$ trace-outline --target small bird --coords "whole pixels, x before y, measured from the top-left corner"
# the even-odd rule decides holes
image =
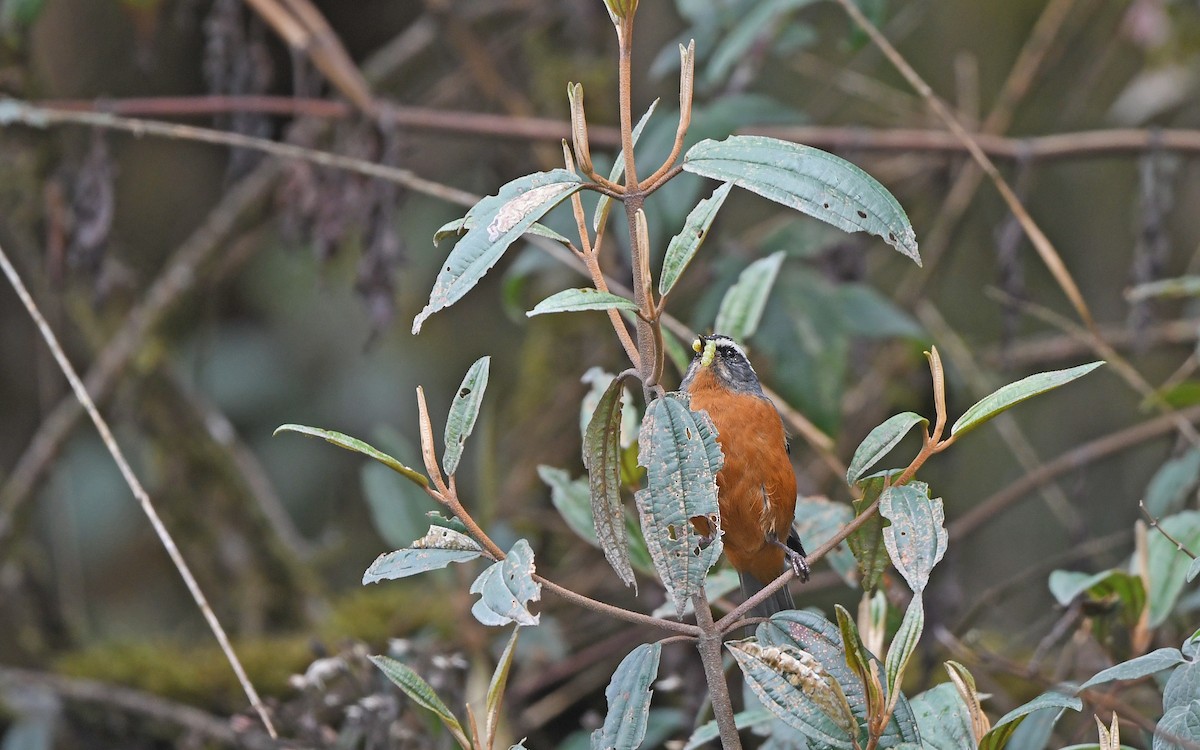
[[[692,343],[695,353],[680,388],[689,393],[691,410],[707,412],[716,427],[725,463],[716,478],[724,552],[740,576],[744,595],[751,596],[784,571],[785,558],[801,581],[807,581],[810,572],[800,540],[792,528],[797,488],[782,421],[772,401],[764,394],[759,380],[743,349],[730,337],[717,334],[699,337]],[[785,586],[753,610],[756,616],[765,616],[795,606]],[[714,533],[705,520],[695,519],[698,533],[710,537]]]

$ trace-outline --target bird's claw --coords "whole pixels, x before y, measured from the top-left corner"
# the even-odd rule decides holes
[[[808,582],[810,578],[811,570],[804,555],[789,548],[785,548],[785,556],[792,570],[802,583]]]

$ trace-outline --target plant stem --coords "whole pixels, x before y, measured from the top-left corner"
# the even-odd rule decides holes
[[[727,682],[724,673],[721,648],[722,644],[721,631],[714,621],[705,592],[702,586],[699,592],[692,599],[699,628],[701,633],[697,646],[702,662],[707,682],[714,715],[724,750],[741,750],[740,738],[737,731]]]

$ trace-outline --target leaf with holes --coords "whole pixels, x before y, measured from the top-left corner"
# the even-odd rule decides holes
[[[641,644],[624,658],[612,676],[605,692],[608,705],[608,711],[603,726],[593,732],[590,739],[592,748],[599,750],[637,748],[645,738],[650,703],[653,692],[649,687],[657,675],[661,653],[661,644]]]
[[[1028,399],[1064,385],[1089,373],[1105,363],[1100,361],[1066,369],[1035,374],[1013,383],[1004,386],[979,401],[967,410],[951,427],[950,434],[955,435],[963,434],[977,427],[1006,410]]]
[[[905,412],[893,416],[873,429],[857,448],[851,461],[847,473],[847,482],[853,484],[898,444],[903,437],[917,424],[928,425],[928,420],[920,415],[912,412]]]
[[[764,646],[751,641],[725,643],[736,660],[748,685],[760,702],[777,717],[812,740],[833,748],[852,748],[851,733],[857,733],[857,722],[837,681],[809,654],[789,646]]]
[[[452,563],[468,562],[482,555],[482,549],[469,536],[449,528],[434,525],[430,527],[425,536],[413,542],[410,547],[380,555],[369,567],[364,574],[362,583],[366,584],[406,577],[432,570],[443,568]]]
[[[408,666],[387,656],[376,655],[368,657],[387,677],[418,705],[434,713],[442,722],[461,747],[466,748],[471,747],[460,723],[427,682]]]
[[[497,263],[509,246],[554,206],[582,188],[584,184],[579,177],[565,170],[559,169],[525,176],[512,181],[503,186],[496,195],[483,198],[467,213],[471,226],[451,251],[436,279],[427,305],[414,319],[412,334],[419,333],[424,321],[433,314],[457,302]]]
[[[541,616],[531,614],[528,609],[529,602],[540,600],[541,584],[532,579],[535,569],[532,550],[526,540],[520,539],[512,547],[505,559],[492,564],[479,575],[470,587],[470,593],[483,595],[472,607],[472,614],[484,625],[498,626],[513,623],[520,625],[538,625]]]
[[[624,507],[622,503],[619,464],[624,378],[618,377],[613,379],[601,397],[585,431],[583,446],[583,462],[588,472],[593,526],[598,541],[606,559],[626,586],[636,585],[629,555],[629,546],[626,538]]]
[[[782,250],[756,261],[742,271],[734,285],[727,291],[722,300],[713,329],[743,343],[758,329],[768,297],[774,284],[785,256]]]
[[[671,290],[693,258],[706,238],[709,230],[719,210],[732,188],[732,183],[727,182],[717,188],[709,198],[701,200],[687,216],[682,231],[670,240],[664,257],[659,283],[659,293],[666,296]]]
[[[561,291],[541,301],[531,310],[526,313],[527,317],[554,313],[607,310],[612,309],[635,311],[639,308],[633,301],[615,294],[591,288],[575,288]]]
[[[306,435],[321,438],[344,449],[359,453],[382,463],[422,487],[428,487],[428,479],[420,473],[406,466],[391,456],[358,439],[335,431],[295,424],[284,424],[276,429],[273,434],[277,435],[281,432],[295,432]]]
[[[1015,731],[1029,714],[1042,709],[1052,708],[1082,710],[1082,699],[1051,690],[1039,696],[1006,714],[993,725],[979,743],[979,750],[1001,750],[1005,747]]]
[[[929,498],[928,486],[920,482],[912,482],[906,485],[886,488],[881,495],[879,513],[892,523],[883,530],[884,542],[893,563],[915,593],[924,590],[933,567],[944,557],[948,542],[948,533],[944,527],[944,510],[941,498]]]
[[[737,185],[781,204],[800,211],[849,232],[866,231],[882,238],[905,256],[920,264],[915,234],[905,213],[891,193],[870,175],[848,161],[818,149],[763,136],[731,136],[723,141],[704,140],[690,148],[684,157],[683,170]]]
[[[445,454],[443,458],[443,468],[448,476],[455,475],[466,440],[473,430],[488,382],[490,366],[490,356],[484,356],[475,362],[469,369],[453,399],[447,420],[444,437],[445,443]]]
[[[719,511],[715,478],[723,463],[723,455],[716,439],[716,432],[707,413],[690,411],[688,395],[674,391],[652,402],[647,409],[641,428],[639,442],[639,463],[647,469],[647,486],[634,495],[652,560],[680,617],[688,599],[700,590],[709,569],[717,560],[721,551]]]

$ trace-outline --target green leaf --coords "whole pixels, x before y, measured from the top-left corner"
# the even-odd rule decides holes
[[[608,705],[608,711],[603,726],[591,734],[591,747],[600,750],[632,750],[640,745],[645,736],[652,692],[649,687],[657,675],[661,653],[661,643],[639,645],[624,658],[613,675],[605,692]]]
[[[786,254],[780,251],[752,263],[741,272],[736,283],[727,291],[721,303],[713,330],[724,334],[740,342],[744,342],[757,331],[767,300]]]
[[[851,461],[847,473],[847,482],[853,484],[898,444],[905,435],[918,423],[928,427],[928,420],[922,416],[912,412],[905,412],[893,416],[873,429],[857,448]]]
[[[1200,698],[1196,698],[1186,705],[1178,705],[1165,712],[1155,729],[1155,734],[1153,744],[1153,750],[1172,750],[1176,748],[1183,750],[1183,745],[1173,740],[1181,740],[1193,743],[1200,743]]]
[[[738,572],[731,568],[720,568],[711,572],[705,579],[704,588],[706,597],[710,603],[739,590],[741,586],[741,580]],[[651,611],[652,617],[669,617],[674,610],[674,603],[668,601]],[[688,616],[694,612],[693,602],[689,599],[684,610],[684,616]]]
[[[933,567],[944,557],[948,543],[948,533],[944,527],[944,512],[942,499],[928,497],[928,486],[920,482],[912,482],[906,485],[886,488],[881,495],[879,513],[892,524],[883,529],[884,542],[893,563],[915,593],[924,590]]]
[[[850,732],[857,731],[857,725],[847,703],[843,711],[839,710],[839,695],[843,704],[846,700],[837,682],[822,667],[815,671],[809,664],[819,664],[813,656],[791,647],[765,646],[752,642],[734,642],[725,643],[735,658],[749,687],[762,704],[777,717],[809,738],[830,747],[844,749],[853,747]]]
[[[377,460],[422,487],[427,487],[429,483],[427,478],[415,470],[404,465],[394,458],[378,450],[365,442],[339,432],[295,424],[286,424],[277,428],[273,434],[277,435],[281,432],[294,432],[323,439],[347,450],[353,451]]]
[[[591,545],[599,548],[591,513],[589,485],[585,478],[574,480],[563,470],[543,465],[538,467],[538,475],[551,489],[551,500],[572,530]],[[630,560],[634,569],[649,575],[655,575],[655,569],[636,520],[628,511],[625,515],[625,534],[628,542]]]
[[[1080,686],[1079,691],[1113,681],[1138,679],[1175,666],[1184,662],[1185,658],[1178,648],[1161,648],[1155,651],[1118,664],[1101,671]]]
[[[912,698],[910,704],[918,725],[922,747],[937,750],[959,750],[976,747],[967,709],[954,685],[950,683],[943,683]]]
[[[682,750],[695,750],[719,739],[719,729],[715,720],[710,720],[696,729],[689,738]],[[766,710],[757,708],[739,712],[734,715],[734,721],[737,729],[742,730],[763,724],[775,720],[774,714]]]
[[[1105,602],[1114,598],[1120,603],[1123,618],[1127,626],[1131,628],[1135,626],[1146,604],[1146,593],[1142,578],[1123,570],[1112,569],[1092,575],[1060,570],[1052,572],[1049,579],[1050,590],[1060,604],[1067,606],[1077,597],[1085,593],[1092,602]]]
[[[561,291],[539,302],[533,309],[526,313],[527,318],[543,314],[616,309],[635,311],[639,308],[634,302],[618,295],[591,288],[575,288]]]
[[[615,376],[600,367],[596,366],[588,369],[579,380],[590,388],[581,401],[580,410],[580,433],[581,439],[585,437],[587,428],[602,397],[610,386]],[[640,424],[638,411],[633,402],[631,391],[627,384],[623,389],[621,400],[621,419],[619,443],[623,449],[635,444]]]
[[[541,616],[531,614],[527,608],[528,602],[540,600],[541,584],[532,579],[535,569],[532,550],[526,540],[520,538],[513,546],[504,560],[498,561],[483,571],[470,586],[470,593],[483,595],[472,607],[472,614],[484,625],[499,626],[514,623],[520,625],[538,625]]]
[[[608,215],[611,205],[611,199],[606,195],[601,194],[593,216],[592,230],[597,232]],[[650,105],[647,110],[634,126],[631,135],[632,145],[636,145],[646,125],[649,121],[660,100],[656,98]],[[608,178],[610,182],[619,183],[624,174],[625,162],[623,149],[618,152]]]
[[[876,586],[888,562],[888,557],[883,535],[885,520],[880,514],[876,513],[847,538],[847,543],[857,560],[861,576],[860,583],[864,591],[868,591]],[[865,478],[859,481],[862,492],[862,498],[852,503],[856,516],[862,514],[880,495],[884,488],[884,477],[880,475]]]
[[[1200,574],[1200,557],[1193,559],[1186,575],[1186,581],[1190,583]]]
[[[647,487],[634,494],[643,531],[655,567],[680,617],[688,599],[700,590],[708,570],[718,559],[722,547],[719,535],[704,541],[693,525],[693,519],[707,525],[713,532],[720,528],[715,477],[724,462],[712,422],[706,413],[690,411],[687,394],[672,392],[650,403],[643,420],[639,440],[639,463],[647,469]]]
[[[1043,694],[1008,713],[996,722],[980,741],[978,750],[1003,750],[1016,729],[1029,714],[1042,709],[1053,708],[1070,708],[1076,711],[1082,711],[1082,699],[1051,690]]]
[[[424,321],[433,314],[455,303],[465,295],[501,257],[509,246],[555,205],[582,188],[584,184],[579,177],[563,169],[523,176],[504,185],[495,196],[485,197],[467,213],[472,225],[451,251],[436,279],[427,305],[414,319],[412,334],[418,334]]]
[[[701,200],[687,216],[683,229],[679,234],[672,238],[665,253],[659,283],[659,293],[664,296],[669,293],[695,255],[707,236],[710,228],[719,210],[732,188],[732,183],[726,182],[715,190],[709,198]]]
[[[1185,705],[1196,696],[1200,696],[1200,662],[1190,661],[1176,667],[1172,672],[1164,687],[1162,703],[1164,712],[1175,707]]]
[[[923,597],[922,592],[916,592],[910,602],[903,619],[888,649],[885,662],[885,672],[887,683],[888,697],[900,690],[907,665],[920,639],[924,626]]]
[[[364,497],[370,509],[373,526],[390,548],[396,549],[406,546],[428,526],[426,515],[435,505],[434,501],[419,487],[401,477],[386,467],[376,462],[366,462],[361,466],[360,477]]]
[[[683,163],[683,170],[718,180],[727,181],[849,232],[866,231],[881,237],[900,252],[920,264],[915,234],[902,208],[890,192],[871,176],[846,160],[818,149],[760,136],[731,136],[723,141],[704,140],[688,150]]]
[[[1021,402],[1066,384],[1094,370],[1105,363],[1100,361],[1067,369],[1035,374],[1013,383],[1008,384],[974,404],[951,426],[951,436],[967,432],[977,427],[1004,411]]]
[[[468,740],[459,721],[455,717],[429,684],[408,666],[387,656],[376,655],[368,657],[382,672],[412,700],[420,706],[434,713],[442,722],[462,748],[469,750],[472,746]]]
[[[465,442],[472,432],[477,419],[488,381],[490,368],[490,356],[483,356],[470,367],[453,399],[449,412],[444,435],[445,445],[445,453],[443,457],[443,468],[448,476],[453,476],[458,468]]]
[[[1156,298],[1173,298],[1194,297],[1200,294],[1200,276],[1184,276],[1136,285],[1127,291],[1125,297],[1130,302],[1139,302]]]
[[[854,336],[874,340],[894,338],[904,338],[912,340],[924,340],[928,338],[921,326],[907,313],[873,287],[860,283],[839,283],[833,291],[839,304],[841,318],[847,332]]]
[[[1183,509],[1189,495],[1194,492],[1200,480],[1200,448],[1192,448],[1181,456],[1166,461],[1158,470],[1148,484],[1145,499],[1145,505],[1150,514],[1157,517],[1171,514]]]
[[[445,224],[436,231],[433,237],[433,244],[437,247],[440,242],[448,237],[460,237],[474,226],[473,216],[465,216]],[[563,235],[539,223],[534,223],[528,227],[525,233],[529,235],[539,236],[559,243],[569,247],[572,245],[571,240]]]
[[[451,563],[467,562],[481,556],[482,550],[469,536],[443,526],[430,526],[426,536],[413,542],[409,548],[402,549],[380,555],[365,572],[362,583],[366,584],[406,577],[432,570],[444,568]]]
[[[499,720],[499,714],[505,688],[511,667],[520,631],[520,626],[516,626],[499,660],[489,683],[486,699],[486,744],[488,748],[492,747]]]
[[[625,532],[625,515],[621,495],[621,486],[619,466],[624,378],[618,377],[613,379],[599,401],[586,429],[583,442],[583,462],[588,471],[593,527],[600,546],[611,567],[626,586],[634,585],[636,593],[636,583],[630,561],[628,544]]]
[[[1149,627],[1154,628],[1162,624],[1171,613],[1183,588],[1188,571],[1193,563],[1191,558],[1163,535],[1151,530],[1148,542],[1148,568],[1149,590],[1147,594],[1150,610]],[[1159,526],[1187,549],[1195,551],[1200,548],[1200,511],[1185,511],[1159,520]]]
[[[817,496],[809,497],[802,496],[797,498],[793,528],[806,545],[813,549],[818,548],[840,531],[842,527],[853,519],[853,512],[849,505]],[[844,542],[834,548],[825,558],[842,579],[849,584],[858,585],[855,573],[856,563],[853,554]]]

